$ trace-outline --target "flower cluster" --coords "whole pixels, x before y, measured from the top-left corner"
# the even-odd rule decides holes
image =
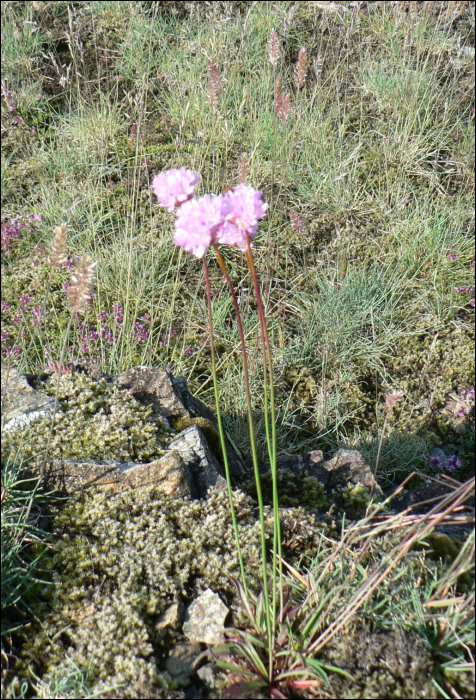
[[[464,390],[460,393],[459,397],[460,401],[460,408],[458,414],[459,417],[464,417],[470,414],[474,407],[475,399],[475,389],[474,387],[468,391]]]
[[[152,188],[161,206],[166,207],[168,211],[179,208],[175,225],[174,243],[201,259],[210,246],[222,244],[236,246],[243,251],[247,251],[247,239],[252,240],[256,234],[259,220],[265,216],[268,205],[261,201],[261,193],[244,184],[240,184],[222,195],[207,194],[199,199],[193,198],[195,186],[201,176],[183,168],[179,170],[174,169],[157,175],[152,182]]]
[[[456,454],[451,455],[445,462],[441,459],[439,455],[432,454],[434,455],[430,455],[429,461],[431,466],[436,470],[440,470],[444,467],[447,471],[452,472],[462,467],[462,463]]]
[[[43,215],[32,214],[28,217],[24,217],[18,215],[10,219],[9,225],[1,223],[1,250],[5,253],[13,246],[13,242],[21,238],[23,229],[29,229],[33,226],[37,226],[43,219]]]
[[[172,169],[166,172],[163,172],[154,177],[152,184],[152,188],[161,206],[165,207],[170,212],[193,197],[195,190],[195,186],[199,181],[200,175],[184,168],[179,169]]]
[[[457,294],[461,294],[474,295],[474,286],[465,284],[461,286],[454,286],[453,289]],[[449,254],[449,261],[454,261],[458,259],[458,256],[455,254]],[[469,300],[470,305],[475,309],[475,299],[473,295]],[[475,261],[474,260],[471,264],[473,275],[474,273]]]

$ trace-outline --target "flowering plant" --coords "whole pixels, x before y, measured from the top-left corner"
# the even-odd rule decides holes
[[[265,217],[268,205],[262,202],[260,192],[243,183],[220,195],[206,194],[197,200],[194,196],[196,186],[201,176],[183,168],[161,173],[153,179],[152,188],[160,203],[170,211],[178,209],[175,224],[174,242],[203,261],[207,292],[210,333],[210,344],[217,416],[225,467],[232,518],[243,584],[243,597],[247,602],[247,609],[251,610],[250,595],[247,587],[232,496],[232,487],[226,452],[224,434],[221,418],[217,386],[209,274],[205,256],[208,249],[213,246],[231,294],[235,311],[241,344],[251,446],[259,510],[260,514],[263,587],[262,604],[268,641],[269,681],[273,679],[273,655],[276,626],[277,569],[280,576],[280,607],[283,611],[283,599],[281,545],[278,510],[274,394],[270,345],[260,290],[252,258],[251,243],[257,232],[259,221]],[[223,258],[219,250],[220,244],[237,247],[244,252],[253,282],[260,319],[265,372],[264,377],[265,427],[273,481],[273,507],[274,519],[272,607],[270,608],[266,561],[264,513],[256,446],[245,340],[237,298]],[[268,416],[268,390],[271,404],[271,425]]]

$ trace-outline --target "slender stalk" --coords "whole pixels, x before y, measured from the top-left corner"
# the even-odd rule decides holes
[[[272,217],[274,213],[274,193],[275,173],[276,151],[276,146],[277,124],[278,119],[275,107],[273,108],[273,127],[272,150],[271,190],[270,193],[270,203],[268,215],[267,248],[267,262],[266,285],[266,303],[269,304],[269,290],[271,243],[271,233]],[[276,67],[274,64],[272,73],[273,77],[273,89],[276,81]]]
[[[45,316],[47,305],[49,295],[51,286],[51,272],[48,279],[44,302],[38,318],[38,330]],[[36,332],[34,331],[31,338],[30,342],[25,352],[25,358],[28,359],[28,356],[31,349],[35,340]]]
[[[386,411],[379,442],[375,468],[374,475],[374,480],[376,480],[377,473],[381,452],[386,427],[389,415]],[[374,482],[371,489],[371,496],[372,496],[374,488]]]
[[[259,316],[262,329],[264,363],[268,370],[269,378],[271,413],[271,449],[268,440],[268,447],[270,454],[270,464],[273,486],[274,543],[273,552],[273,621],[276,621],[276,568],[278,563],[280,582],[280,607],[281,613],[284,606],[283,591],[282,555],[277,480],[277,452],[275,404],[271,348],[259,285],[254,265],[248,233],[246,234],[247,246],[246,258],[249,268],[255,291]],[[267,421],[267,405],[265,405],[265,412]],[[266,434],[269,435],[269,427]]]
[[[249,601],[249,595],[247,587],[244,567],[240,544],[237,524],[233,500],[231,481],[224,434],[219,403],[219,399],[216,370],[216,360],[214,343],[213,324],[209,275],[208,267],[204,256],[203,259],[203,264],[205,276],[209,320],[210,336],[210,345],[212,365],[212,372],[216,407],[216,411],[225,470],[233,525],[240,567],[244,590],[247,598]]]
[[[58,405],[59,387],[60,387],[63,365],[68,341],[71,328],[74,318],[74,313],[71,313],[62,348],[57,376],[57,383],[53,413],[50,427],[48,440],[41,467],[40,474],[40,480],[43,481],[45,469],[55,423],[56,413]]]
[[[223,258],[217,246],[214,246],[218,261],[228,285],[232,299],[236,316],[242,349],[244,377],[248,414],[250,438],[255,479],[259,509],[261,530],[261,541],[263,565],[263,574],[264,604],[267,622],[269,646],[269,660],[270,668],[269,672],[270,680],[272,677],[272,667],[274,643],[274,637],[275,623],[273,618],[273,628],[271,628],[271,623],[269,607],[269,594],[266,567],[266,547],[264,533],[264,511],[255,436],[251,397],[247,357],[245,340],[239,307],[235,292]]]
[[[60,384],[64,358],[71,328],[74,317],[73,312],[70,317],[62,349],[57,376],[58,376],[52,420],[50,426],[48,440],[40,470],[40,475],[29,502],[27,510],[23,519],[24,526],[21,531],[21,537],[28,521],[35,496],[40,484],[44,485],[44,477],[48,455],[51,443],[52,436],[55,424],[56,413],[58,405],[59,388]]]

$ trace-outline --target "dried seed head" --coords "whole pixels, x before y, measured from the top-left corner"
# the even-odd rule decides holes
[[[67,262],[66,247],[67,228],[66,223],[63,223],[54,229],[54,238],[50,247],[50,254],[45,263],[53,269],[58,268]]]
[[[279,74],[276,79],[275,88],[275,109],[278,119],[284,123],[286,122],[289,116],[291,107],[290,96],[282,93],[282,78]]]
[[[385,410],[388,415],[395,409],[399,402],[403,399],[404,395],[402,391],[393,391],[393,392],[385,396]]]
[[[246,154],[242,154],[239,164],[238,169],[238,180],[239,184],[246,184],[248,177],[248,165],[247,161]]]
[[[86,307],[90,300],[93,286],[94,272],[97,262],[93,262],[89,255],[85,255],[77,265],[75,273],[71,278],[71,284],[67,291],[68,306],[72,313],[76,314],[85,312]]]
[[[278,37],[276,32],[274,29],[270,31],[270,36],[268,42],[269,59],[271,64],[276,68],[280,55],[280,50]]]
[[[208,101],[212,106],[216,106],[218,100],[218,96],[222,88],[223,79],[214,63],[208,60],[207,62],[207,66],[210,73],[210,78],[208,92]]]
[[[301,48],[299,52],[298,60],[294,71],[296,87],[298,91],[304,87],[306,78],[307,68],[306,66],[307,62],[307,53],[305,48]]]
[[[275,86],[275,104],[276,112],[278,109],[278,105],[279,105],[282,98],[282,79],[281,75],[278,75],[276,79]]]
[[[307,228],[305,223],[301,216],[294,210],[290,210],[289,217],[290,218],[292,227],[296,233],[301,234],[305,232]]]
[[[46,370],[45,371],[49,374],[57,373],[59,375],[61,367],[61,375],[66,376],[71,376],[76,369],[74,364],[70,363],[65,363],[61,365],[60,362],[54,361],[49,361],[46,366]]]
[[[316,78],[316,79],[319,83],[322,75],[323,59],[322,57],[319,53],[313,60],[313,66]]]

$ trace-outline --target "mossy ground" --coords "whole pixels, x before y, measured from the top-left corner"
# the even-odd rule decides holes
[[[2,352],[20,368],[38,374],[49,360],[58,360],[69,317],[64,292],[73,265],[51,274],[44,261],[53,226],[68,221],[70,261],[88,251],[99,264],[93,307],[72,331],[67,360],[94,361],[113,375],[141,363],[184,374],[193,392],[213,408],[203,271],[200,262],[184,255],[172,245],[173,217],[157,207],[149,186],[155,173],[183,165],[202,173],[200,194],[236,185],[241,156],[247,158],[249,183],[262,191],[271,208],[254,246],[255,264],[264,287],[275,370],[279,454],[321,448],[328,454],[342,445],[357,448],[374,468],[384,417],[384,395],[401,389],[405,398],[387,423],[377,472],[382,487],[398,483],[416,468],[422,475],[439,476],[427,458],[435,444],[458,456],[462,465],[452,475],[462,481],[474,475],[474,403],[461,397],[474,387],[474,322],[470,288],[474,286],[474,5],[462,3],[296,3],[229,3],[136,2],[57,3],[2,3],[2,271]],[[226,427],[236,444],[249,456],[249,442],[237,329],[220,270],[210,258],[218,368]],[[266,461],[259,325],[245,261],[237,250],[223,251],[239,296],[248,347],[260,460]],[[285,125],[273,119],[273,70],[266,57],[270,28],[277,29],[282,53],[277,69],[292,97],[292,114]],[[316,484],[305,483],[305,497],[282,479],[283,499],[312,508],[321,497]],[[226,80],[215,111],[207,102],[209,59]],[[297,93],[292,74],[301,46],[308,50],[309,66],[305,89]],[[144,432],[144,456],[159,448],[154,435]],[[122,458],[130,457],[126,440],[110,446]],[[291,210],[301,215],[303,227],[296,231],[289,221]],[[49,282],[47,311],[37,324]]]

